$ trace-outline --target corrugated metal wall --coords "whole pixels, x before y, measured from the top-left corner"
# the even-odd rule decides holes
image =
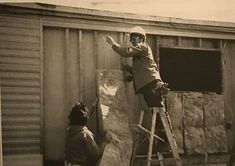
[[[2,95],[2,124],[3,146],[3,155],[12,154],[25,154],[40,153],[40,138],[41,120],[40,116],[41,112],[41,93],[40,86],[41,88],[40,77],[40,31],[39,20],[37,17],[10,15],[6,15],[0,14],[0,67]]]
[[[45,160],[59,160],[63,159],[64,153],[63,155],[64,150],[65,134],[68,120],[67,118],[70,110],[76,101],[84,101],[90,108],[96,97],[96,86],[95,73],[96,69],[120,69],[120,57],[114,53],[109,45],[104,40],[105,33],[112,36],[117,40],[119,40],[119,34],[114,32],[109,32],[109,33],[98,31],[50,27],[44,27],[43,32],[44,58],[44,72],[43,76],[44,88],[43,92],[44,96],[44,124],[45,130],[44,134],[45,140]],[[89,126],[95,134],[95,118],[95,114],[93,114],[90,121]]]

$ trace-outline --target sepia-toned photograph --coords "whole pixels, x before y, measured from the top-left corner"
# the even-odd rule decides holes
[[[235,166],[235,22],[235,0],[103,0],[0,0],[0,166]]]

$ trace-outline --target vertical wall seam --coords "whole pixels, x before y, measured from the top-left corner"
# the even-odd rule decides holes
[[[186,149],[185,136],[185,132],[184,117],[184,98],[183,94],[177,93],[179,94],[181,98],[182,112],[182,123],[181,121],[182,125],[182,137],[183,141],[182,139],[183,143],[183,150],[185,154],[187,153]]]
[[[203,118],[202,116],[203,120],[203,124],[204,138],[205,142],[204,147],[205,145],[204,149],[205,147],[205,153],[204,156],[205,154],[204,158],[205,156],[204,163],[207,164],[208,162],[208,154],[207,150],[206,135],[206,127],[205,112],[205,95],[206,94],[202,93],[202,104]]]
[[[65,52],[64,67],[65,65],[64,70],[65,70],[64,73],[65,73],[64,78],[64,93],[66,97],[65,99],[66,101],[66,105],[72,106],[71,105],[71,101],[69,93],[71,92],[71,91],[68,81],[70,81],[70,68],[71,64],[69,64],[70,62],[70,51],[69,47],[70,43],[70,31],[67,27],[65,30]],[[67,108],[68,107],[65,107],[65,111]],[[66,114],[67,116],[67,112],[65,112]]]
[[[183,37],[179,36],[177,38],[177,44],[178,46],[182,46],[182,38]]]
[[[41,154],[44,154],[45,147],[44,146],[45,137],[44,136],[44,105],[44,78],[43,80],[44,72],[44,54],[43,37],[43,29],[42,18],[39,18],[40,30],[40,106],[41,104],[40,112],[40,122],[41,120],[40,129],[41,127],[40,132],[40,150]]]
[[[79,30],[78,34],[79,38],[78,45],[79,51],[78,56],[79,54],[79,65],[78,63],[79,67],[79,86],[80,84],[79,89],[79,96],[81,101],[85,100],[84,99],[84,94],[83,90],[84,86],[84,73],[83,75],[84,69],[83,55],[82,52],[82,30]]]
[[[95,66],[95,70],[99,68],[99,64],[98,51],[98,32],[96,31],[94,31],[94,52]]]
[[[199,48],[201,48],[202,50],[203,46],[202,38],[199,38],[199,42],[198,40],[199,44]]]

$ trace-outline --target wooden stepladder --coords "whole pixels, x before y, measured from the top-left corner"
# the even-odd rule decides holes
[[[159,115],[161,121],[163,125],[163,130],[165,131],[170,147],[170,151],[168,152],[171,152],[173,157],[169,159],[174,159],[174,165],[178,166],[182,166],[182,164],[179,155],[178,150],[171,128],[170,120],[166,113],[165,108],[166,107],[154,107],[150,109],[152,109],[153,113],[152,114],[151,129],[150,131],[143,127],[142,126],[144,114],[144,110],[141,110],[140,114],[140,118],[138,123],[137,126],[138,129],[148,134],[149,138],[149,144],[148,149],[147,160],[146,162],[147,166],[156,165],[164,166],[165,164],[166,159],[162,153],[157,151],[157,155],[153,154],[154,138],[159,140],[163,142],[165,142],[166,141],[155,134],[157,116]],[[134,166],[134,160],[142,157],[143,159],[143,155],[136,155],[137,147],[137,145],[140,140],[140,135],[137,135],[137,136],[136,140],[134,144],[130,166]],[[158,159],[153,159],[153,155],[158,157],[156,158]],[[158,147],[155,148],[158,149]]]

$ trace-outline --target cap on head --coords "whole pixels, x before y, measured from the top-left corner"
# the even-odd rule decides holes
[[[133,27],[130,31],[130,36],[134,35],[135,34],[143,36],[144,40],[146,39],[146,35],[145,31],[142,27],[138,26]]]
[[[89,117],[88,113],[89,111],[87,107],[84,103],[80,102],[76,103],[72,109],[72,111],[70,113],[69,117],[70,121],[70,125],[86,125],[87,121]]]

